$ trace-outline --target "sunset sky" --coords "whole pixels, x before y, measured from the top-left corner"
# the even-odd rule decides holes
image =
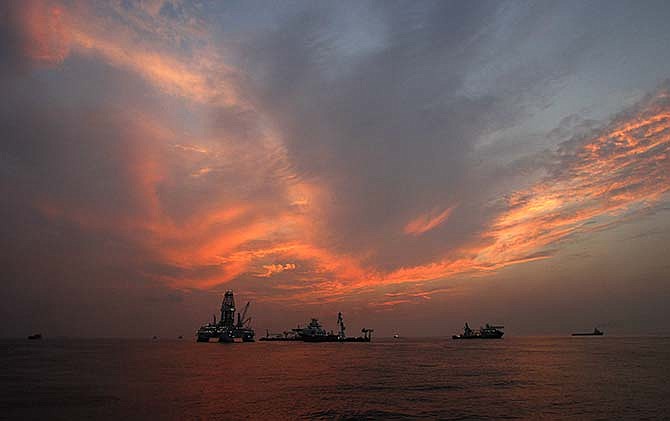
[[[669,1],[452,2],[96,1],[4,1],[0,5],[0,146],[1,336],[19,336],[40,331],[47,336],[190,336],[218,310],[223,291],[233,289],[239,304],[249,300],[256,334],[285,329],[317,316],[331,329],[340,310],[353,330],[373,326],[379,335],[433,336],[456,334],[464,322],[505,324],[508,334],[558,334],[597,327],[618,334],[670,332],[670,30]]]

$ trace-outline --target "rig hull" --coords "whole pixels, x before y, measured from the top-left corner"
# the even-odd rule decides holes
[[[457,340],[464,339],[500,339],[503,337],[504,333],[499,333],[501,334],[489,335],[475,335],[471,336],[455,335],[452,336],[452,339],[459,339]]]

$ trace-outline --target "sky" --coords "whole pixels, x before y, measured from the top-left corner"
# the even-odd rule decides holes
[[[670,223],[670,3],[622,1],[329,2],[323,1],[88,1],[32,0],[0,3],[0,193],[1,336],[22,336],[39,331],[48,336],[190,336],[219,309],[222,292],[233,288],[239,305],[249,300],[256,334],[286,330],[315,316],[332,329],[340,310],[351,330],[373,327],[378,335],[441,336],[457,333],[463,324],[503,323],[509,335],[564,334],[597,326],[616,335],[669,333]]]

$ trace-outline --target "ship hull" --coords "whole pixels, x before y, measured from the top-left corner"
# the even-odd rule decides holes
[[[369,342],[372,340],[370,338],[360,337],[354,337],[342,339],[335,337],[335,339],[329,338],[325,339],[319,338],[294,338],[290,337],[286,338],[280,337],[263,337],[259,339],[259,341],[268,342]]]
[[[370,338],[360,337],[355,337],[351,338],[346,338],[341,341],[343,342],[370,342],[371,340]]]
[[[572,336],[603,336],[603,333],[573,333]]]
[[[325,335],[321,336],[307,336],[300,338],[305,342],[336,342],[340,341],[339,337],[336,335]]]
[[[500,333],[502,334],[488,335],[476,335],[468,336],[458,335],[454,335],[453,334],[452,339],[458,340],[465,339],[500,339],[503,337],[504,333]]]
[[[302,339],[291,337],[285,337],[287,338],[281,337],[263,337],[258,340],[260,341],[275,341],[279,342],[294,341],[303,341]]]

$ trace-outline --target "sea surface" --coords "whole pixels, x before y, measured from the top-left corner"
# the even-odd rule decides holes
[[[443,338],[421,339],[379,339],[369,343],[281,343],[209,344],[183,340],[45,339],[41,341],[0,340],[0,418],[19,419],[441,419],[670,419],[670,338],[602,337],[512,337],[499,340],[459,341]]]

